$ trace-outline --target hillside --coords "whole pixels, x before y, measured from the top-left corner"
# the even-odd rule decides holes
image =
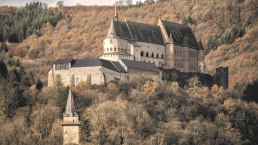
[[[207,0],[160,0],[160,2],[145,5],[141,4],[127,8],[119,8],[119,20],[133,21],[156,24],[158,17],[175,22],[190,24],[198,39],[202,40],[207,54],[205,59],[206,67],[206,72],[212,72],[217,66],[229,66],[230,78],[230,89],[226,90],[216,85],[210,88],[201,85],[197,77],[191,78],[183,89],[177,82],[156,81],[140,78],[136,81],[110,83],[104,86],[92,86],[86,83],[82,83],[78,86],[72,88],[76,109],[81,121],[80,134],[80,144],[123,145],[164,145],[168,144],[187,145],[215,145],[219,144],[234,145],[256,145],[258,141],[258,101],[257,97],[258,75],[258,24],[257,20],[258,12],[258,0],[213,1]],[[43,86],[46,82],[47,74],[54,60],[72,56],[76,58],[87,58],[98,57],[102,52],[102,42],[105,36],[114,13],[114,7],[97,7],[64,7],[53,11],[64,14],[56,26],[44,21],[41,28],[27,37],[23,41],[16,43],[0,43],[0,144],[4,145],[15,144],[27,145],[32,144],[46,145],[44,144],[59,145],[63,141],[62,118],[68,94],[68,88],[63,86],[61,81],[57,79],[52,87]],[[3,7],[0,12],[11,13],[18,9]]]
[[[86,83],[82,83],[78,86],[72,88],[75,99],[75,105],[80,116],[81,127],[80,128],[80,143],[83,145],[115,145],[122,144],[129,145],[144,144],[163,145],[167,144],[190,145],[214,144],[241,145],[253,145],[257,144],[258,126],[258,105],[254,102],[249,103],[239,98],[235,98],[233,93],[215,85],[211,89],[200,85],[197,78],[192,78],[187,86],[183,89],[175,82],[152,81],[141,78],[136,81],[114,83],[110,83],[106,86],[91,86]],[[63,141],[62,122],[62,118],[68,94],[67,89],[57,80],[53,87],[43,87],[40,81],[35,82],[33,77],[26,72],[22,65],[17,59],[12,57],[8,48],[1,46],[0,53],[0,100],[0,112],[1,116],[0,121],[0,126],[2,130],[0,133],[0,144],[4,145],[15,144],[45,144],[58,145]]]
[[[174,1],[159,2],[138,7],[126,8],[120,8],[119,13],[119,20],[133,21],[156,24],[159,17],[175,22],[182,23],[191,23],[191,26],[196,35],[197,39],[201,39],[208,53],[210,49],[216,49],[215,51],[211,51],[207,56],[205,61],[208,72],[214,71],[214,67],[230,65],[229,71],[230,75],[230,89],[237,83],[250,83],[257,78],[257,55],[257,27],[258,3],[256,0],[234,1],[233,2],[220,0],[211,2],[207,1],[195,0],[190,2],[187,0],[172,0]],[[44,35],[39,37],[34,35],[30,37],[21,43],[15,44],[9,44],[13,51],[14,55],[21,57],[27,68],[37,68],[33,71],[38,76],[43,77],[43,82],[46,82],[46,78],[47,72],[50,68],[54,60],[71,56],[75,58],[87,58],[98,57],[102,52],[102,42],[107,32],[111,20],[114,14],[114,7],[65,7],[63,10],[64,13],[70,16],[59,23],[56,27],[52,27],[49,23],[44,25],[40,32]],[[215,41],[215,46],[207,48],[207,44],[210,39]],[[236,30],[237,34],[231,36],[232,29]],[[239,77],[240,71],[242,76],[249,76],[247,77]],[[224,39],[218,42],[223,35]],[[245,59],[245,61],[241,61],[241,57]],[[218,49],[215,48],[220,45]]]

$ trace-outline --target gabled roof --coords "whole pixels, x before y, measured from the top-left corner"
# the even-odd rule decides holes
[[[142,42],[151,43],[155,44],[164,45],[164,42],[162,36],[161,30],[159,26],[147,24],[142,23],[128,22],[127,23],[127,24],[131,33],[133,40]]]
[[[116,68],[119,72],[127,73],[126,72],[126,71],[120,63],[116,61],[111,61],[112,63]]]
[[[71,58],[67,58],[69,59],[59,59],[54,62],[54,64],[68,63],[70,63],[74,60]]]
[[[171,37],[168,38],[173,39],[168,41],[172,42],[177,45],[184,46],[192,48],[198,49],[198,44],[192,31],[190,27],[186,25],[180,24],[175,23],[162,20],[162,23],[166,30],[167,35]]]
[[[132,60],[122,59],[123,63],[129,68],[133,69],[142,70],[146,71],[159,72],[159,69],[154,65],[156,64],[146,62],[136,61]]]
[[[129,22],[124,22],[112,20],[107,36],[108,37],[117,37],[122,39],[138,41],[139,42],[143,42],[161,45],[164,45],[164,42],[162,37],[162,33],[159,26],[141,23]]]
[[[75,62],[72,66],[73,68],[78,67],[86,67],[101,66],[117,72],[126,73],[126,72],[121,65],[121,64],[108,60],[101,59],[97,58],[98,59],[89,59],[75,60]]]
[[[71,66],[74,67],[86,67],[97,66],[101,66],[101,64],[100,59],[96,58],[98,59],[87,59],[75,60],[75,63]]]
[[[116,63],[112,61],[101,59],[100,59],[102,66],[111,70],[113,70],[117,72],[126,73],[126,72],[123,68],[120,63]]]
[[[126,23],[124,22],[112,20],[111,23],[107,36],[108,37],[117,37],[123,39],[130,40],[132,39],[128,28]]]

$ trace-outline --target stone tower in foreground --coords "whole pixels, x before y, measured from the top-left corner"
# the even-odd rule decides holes
[[[76,109],[75,109],[73,97],[72,92],[70,87],[65,111],[63,115],[63,125],[62,123],[63,129],[63,144],[79,144],[79,125],[80,127],[79,117],[77,113],[76,114]]]

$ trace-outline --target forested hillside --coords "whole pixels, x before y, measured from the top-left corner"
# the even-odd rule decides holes
[[[105,86],[92,86],[86,83],[82,83],[78,86],[72,88],[74,94],[76,110],[80,116],[81,126],[80,140],[82,144],[139,145],[137,144],[156,145],[176,144],[181,145],[215,145],[219,144],[234,145],[256,145],[258,141],[258,101],[257,97],[258,75],[258,24],[257,20],[258,14],[258,0],[234,0],[230,1],[220,0],[215,1],[205,0],[161,0],[155,3],[151,1],[144,3],[138,3],[134,6],[119,8],[119,20],[133,21],[156,24],[159,17],[178,23],[190,24],[198,39],[202,40],[207,55],[205,59],[206,67],[206,72],[212,72],[217,66],[229,66],[230,89],[226,90],[216,85],[211,88],[201,85],[197,77],[191,78],[184,88],[180,88],[177,82],[170,82],[150,80],[139,78],[137,81],[110,83]],[[0,16],[11,19],[0,23],[1,37],[4,31],[8,32],[4,34],[6,42],[0,44],[0,144],[6,145],[13,144],[27,145],[32,144],[45,144],[58,145],[62,143],[62,116],[68,94],[67,88],[57,79],[53,87],[42,86],[46,83],[47,74],[54,60],[71,56],[75,58],[87,58],[98,57],[102,52],[102,43],[114,14],[114,7],[84,7],[44,8],[40,7],[34,9],[6,7],[0,8]],[[40,25],[29,33],[22,31],[14,34],[24,36],[16,41],[7,41],[11,38],[11,31],[18,30],[22,27],[33,26]],[[19,25],[18,20],[25,20],[32,25]],[[30,16],[40,18],[37,22],[26,20]],[[50,21],[55,18],[62,15],[55,25]],[[34,13],[29,16],[25,13]],[[2,29],[3,25],[8,28]],[[8,27],[9,22],[13,24]]]
[[[44,23],[49,22],[53,26],[55,26],[59,20],[60,20],[65,17],[62,13],[55,10],[48,9],[47,5],[43,3],[37,2],[32,2],[34,3],[27,4],[24,8],[20,8],[14,9],[13,7],[9,8],[7,7],[3,7],[0,11],[0,20],[1,18],[0,25],[0,42],[8,41],[11,42],[20,42],[25,39],[33,33],[40,37],[41,35],[40,31],[38,31],[42,26]]]
[[[256,62],[257,58],[257,31],[258,2],[255,0],[243,0],[225,1],[221,0],[215,1],[189,0],[174,0],[172,1],[166,1],[147,4],[140,4],[127,8],[120,8],[119,13],[119,18],[122,22],[126,19],[129,21],[134,21],[153,24],[156,24],[159,17],[166,20],[181,23],[190,24],[196,35],[197,39],[201,39],[208,55],[205,60],[207,71],[210,72],[214,71],[214,68],[220,66],[229,66],[230,80],[230,88],[232,88],[238,83],[250,83],[257,78],[257,71],[258,67]],[[41,66],[35,70],[37,76],[45,77],[42,82],[46,82],[46,76],[52,62],[56,59],[71,56],[78,58],[87,58],[98,57],[102,52],[102,42],[107,32],[111,20],[114,14],[114,7],[82,7],[66,7],[61,10],[69,17],[64,19],[55,27],[50,23],[45,23],[39,32],[42,35],[32,35],[21,43],[10,44],[13,54],[21,58],[28,68],[35,68]]]
[[[92,86],[86,83],[82,83],[78,86],[72,88],[75,99],[75,104],[80,117],[81,124],[80,131],[80,140],[81,144],[119,145],[128,144],[164,145],[168,144],[189,145],[213,144],[242,145],[253,145],[257,144],[258,126],[258,104],[254,102],[247,102],[236,96],[235,94],[215,85],[210,89],[200,84],[197,77],[190,79],[184,89],[180,88],[177,82],[167,82],[147,80],[142,78],[137,79],[137,81],[110,83],[106,86]],[[62,143],[62,113],[64,112],[66,101],[68,95],[67,88],[57,79],[53,87],[43,87],[41,81],[35,81],[33,76],[26,72],[23,67],[16,58],[12,57],[8,48],[1,45],[0,78],[0,97],[1,101],[0,108],[1,117],[0,124],[1,129],[0,136],[0,144],[6,145],[13,144],[45,144],[58,145]]]

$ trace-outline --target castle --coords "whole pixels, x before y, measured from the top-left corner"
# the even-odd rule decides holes
[[[159,19],[157,25],[153,25],[126,21],[125,22],[119,21],[118,16],[117,9],[115,9],[115,15],[111,22],[107,35],[104,41],[103,54],[99,58],[93,59],[83,59],[79,60],[69,59],[64,59],[56,60],[48,74],[48,86],[52,86],[55,79],[59,75],[64,85],[69,85],[69,78],[71,75],[71,83],[75,86],[82,82],[87,82],[98,85],[105,84],[111,81],[118,80],[130,80],[142,77],[153,79],[162,79],[163,75],[161,69],[175,69],[181,72],[192,73],[200,73],[203,69],[204,52],[201,41],[197,41],[191,29],[188,25],[179,24]]]

